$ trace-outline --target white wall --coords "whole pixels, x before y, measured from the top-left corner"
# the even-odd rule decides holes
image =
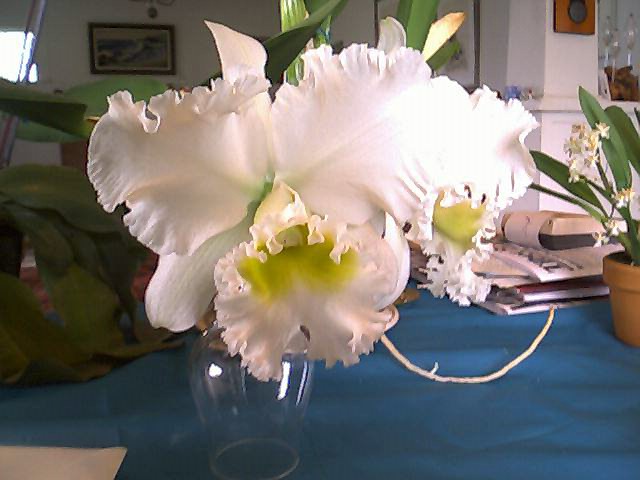
[[[42,89],[64,88],[104,77],[90,73],[88,37],[88,22],[167,24],[175,25],[177,75],[157,77],[164,81],[179,86],[191,86],[200,82],[219,67],[211,35],[202,21],[206,19],[225,24],[250,35],[267,37],[279,32],[278,0],[179,0],[171,7],[158,6],[159,16],[154,20],[147,18],[145,2],[133,2],[129,0],[48,0],[40,44],[36,57],[38,62]],[[373,0],[352,0],[334,24],[334,41],[355,42],[372,42],[374,38]],[[24,23],[29,2],[25,0],[3,0],[0,12],[0,28],[7,27],[21,28]]]
[[[278,0],[177,0],[172,7],[158,6],[159,16],[154,20],[147,18],[145,2],[133,2],[129,0],[48,0],[36,59],[39,67],[40,81],[37,88],[47,91],[67,88],[74,85],[97,80],[106,76],[91,74],[88,38],[88,26],[89,22],[122,23],[170,24],[175,27],[176,75],[156,77],[176,87],[197,85],[220,68],[212,37],[202,20],[206,19],[219,22],[250,35],[267,37],[279,32]],[[374,0],[351,0],[335,23],[333,30],[333,40],[347,44],[355,42],[374,42]],[[17,141],[12,160],[14,164],[33,162],[59,163],[58,145],[31,145],[25,142]],[[0,28],[23,29],[30,0],[0,0]]]
[[[497,91],[504,92],[507,76],[507,65],[509,41],[510,7],[510,0],[482,0],[480,16],[481,33],[480,48],[480,82]]]

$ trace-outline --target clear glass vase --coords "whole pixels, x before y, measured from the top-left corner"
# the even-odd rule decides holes
[[[211,327],[194,344],[190,359],[190,381],[194,399],[209,440],[209,461],[212,472],[219,478],[229,480],[260,480],[284,478],[295,469],[299,461],[299,446],[303,420],[310,396],[313,372],[313,363],[308,361],[304,355],[285,355],[282,360],[283,372],[282,381],[259,382],[241,366],[239,356],[230,357],[220,337],[220,330]]]

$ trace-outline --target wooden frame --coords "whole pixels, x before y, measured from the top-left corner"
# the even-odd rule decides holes
[[[91,74],[137,74],[160,75],[172,75],[176,74],[175,59],[175,42],[174,27],[169,25],[125,24],[115,23],[89,23],[90,60]]]
[[[587,35],[591,35],[595,34],[596,15],[596,9],[595,0],[554,0],[554,31],[558,33],[569,33]],[[572,4],[576,7],[575,12],[582,12],[584,8],[584,19],[579,19],[580,21],[576,21],[577,19],[572,17]]]

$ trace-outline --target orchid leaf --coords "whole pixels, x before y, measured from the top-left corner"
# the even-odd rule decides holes
[[[267,52],[268,59],[265,69],[266,75],[272,83],[280,83],[283,73],[303,49],[308,41],[313,37],[318,29],[330,15],[333,19],[340,12],[348,0],[326,0],[320,7],[318,2],[317,9],[295,27],[285,32],[280,33],[264,42],[264,46]]]
[[[82,136],[72,135],[50,127],[45,126],[29,120],[20,119],[15,137],[22,140],[37,142],[60,143],[70,143],[82,141],[86,141],[88,137]]]
[[[0,273],[0,328],[1,334],[0,339],[6,343],[1,346],[0,351],[4,351],[7,347],[14,355],[13,367],[25,367],[28,362],[51,358],[69,365],[88,360],[89,356],[76,346],[62,328],[47,320],[41,312],[39,302],[29,288],[17,279],[7,274]]]
[[[329,0],[304,0],[305,5],[308,12],[312,14],[323,7],[327,4]],[[346,5],[347,2],[343,2],[342,5],[335,9],[332,14],[334,17],[340,14]]]
[[[396,18],[405,28],[407,36],[407,47],[422,51],[429,33],[432,23],[436,20],[439,0],[400,0],[397,11]]]
[[[42,261],[36,256],[39,271],[47,288],[56,311],[64,323],[64,330],[72,341],[88,352],[92,352],[124,343],[124,338],[118,324],[118,316],[119,304],[116,296],[104,283],[76,264],[72,265],[63,276],[55,275],[46,267],[46,263]]]
[[[281,31],[285,32],[294,28],[306,18],[307,12],[304,0],[280,0]],[[289,84],[298,85],[298,79],[302,77],[303,69],[303,65],[301,57],[302,50],[285,70],[285,79]]]
[[[568,166],[557,160],[541,152],[533,151],[531,153],[537,168],[543,173],[548,176],[563,188],[586,203],[588,203],[602,211],[604,211],[602,204],[590,187],[585,182],[569,182],[570,174]]]
[[[602,138],[602,145],[616,185],[618,190],[627,189],[631,184],[631,170],[625,147],[622,138],[615,125],[609,116],[602,108],[596,99],[588,92],[584,88],[579,87],[579,98],[582,110],[588,122],[593,129],[599,123],[606,124],[609,128],[609,139]]]
[[[108,235],[94,235],[92,239],[96,247],[104,273],[104,279],[118,296],[123,307],[134,325],[134,330],[139,319],[137,311],[138,303],[131,290],[131,286],[135,276],[142,262],[149,254],[148,250],[134,240],[127,247],[127,242],[113,234]],[[127,231],[123,233],[124,237],[128,235]]]
[[[130,92],[136,101],[147,101],[152,97],[163,93],[170,88],[165,83],[153,78],[144,78],[132,76],[124,76],[120,77],[113,77],[97,81],[71,87],[63,92],[66,98],[81,102],[87,106],[85,114],[88,117],[97,117],[106,113],[108,106],[107,98],[117,92],[125,90]]]
[[[457,39],[454,39],[449,41],[438,50],[435,54],[431,56],[427,63],[428,63],[432,70],[437,71],[444,67],[461,49],[461,45]]]
[[[61,274],[66,271],[73,261],[74,256],[70,246],[66,239],[54,225],[39,213],[35,211],[13,203],[8,203],[1,207],[8,213],[16,227],[28,237],[36,253],[48,263],[51,269],[57,273]]]
[[[0,110],[5,112],[61,131],[79,137],[88,138],[93,128],[93,124],[85,119],[85,114],[87,107],[84,103],[61,95],[43,93],[26,86],[14,84],[0,79]]]
[[[0,83],[0,109],[21,117],[21,121],[18,127],[17,138],[30,141],[43,142],[67,143],[89,139],[94,123],[85,117],[99,117],[108,110],[107,97],[121,90],[128,90],[136,100],[148,101],[152,96],[160,94],[169,89],[166,84],[155,79],[127,76],[110,78],[72,87],[61,94],[49,95],[34,91],[27,87],[14,85],[7,82]],[[63,110],[59,107],[50,113],[55,115],[50,118],[48,113],[50,106],[45,102],[54,100],[55,105],[65,104],[70,110]],[[29,109],[38,100],[41,110],[37,112],[38,119]],[[2,89],[6,86],[7,90]]]
[[[565,201],[581,208],[594,218],[604,224],[607,220],[607,217],[598,211],[588,203],[578,198],[570,196],[542,186],[538,184],[531,184],[530,188]]]
[[[116,215],[107,214],[96,202],[96,195],[87,178],[78,170],[66,167],[37,165],[23,165],[0,170],[0,193],[10,197],[14,202],[27,207],[58,212],[68,222],[78,228],[93,232],[115,232],[120,231],[124,228]]]
[[[605,111],[609,117],[618,132],[621,136],[627,155],[628,160],[639,175],[640,173],[640,137],[629,116],[619,106],[610,106]]]

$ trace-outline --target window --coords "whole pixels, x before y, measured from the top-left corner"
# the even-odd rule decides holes
[[[0,30],[0,77],[13,82],[24,79],[26,74],[25,67],[21,65],[23,54],[27,55],[31,48],[34,38],[32,33],[27,33],[25,39],[25,33],[21,31]],[[30,84],[38,82],[38,67],[34,61],[29,71],[27,80]]]

